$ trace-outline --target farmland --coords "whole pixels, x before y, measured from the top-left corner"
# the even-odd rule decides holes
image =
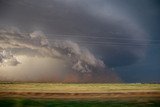
[[[142,105],[147,106],[144,104],[155,104],[159,106],[160,105],[159,100],[160,102],[160,84],[62,84],[42,83],[0,83],[0,105],[11,104],[11,105],[19,103],[22,105],[26,104],[27,101],[28,103],[27,104],[32,104],[29,106],[33,106],[32,103],[35,104],[40,105],[53,104],[51,105],[58,104],[66,104],[76,105],[86,104],[93,105],[91,104],[98,105],[104,105],[109,104],[114,106],[114,104],[123,105],[133,105],[137,106]]]

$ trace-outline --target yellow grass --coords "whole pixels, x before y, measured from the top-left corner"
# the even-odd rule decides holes
[[[43,83],[11,83],[13,84],[0,83],[0,92],[43,92],[60,93],[100,93],[117,92],[160,92],[160,84],[61,84]]]

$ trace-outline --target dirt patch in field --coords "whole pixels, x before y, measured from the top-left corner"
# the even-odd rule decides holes
[[[120,92],[104,93],[46,93],[42,92],[44,93],[38,92],[0,92],[0,97],[3,98],[7,97],[20,98],[42,98],[46,99],[50,98],[57,99],[109,99],[113,98],[114,100],[114,98],[118,99],[125,98],[155,98],[160,99],[160,92]]]

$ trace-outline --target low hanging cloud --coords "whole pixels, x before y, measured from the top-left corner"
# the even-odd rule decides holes
[[[1,5],[1,21],[0,19],[1,26],[17,26],[23,30],[18,32],[26,31],[27,32],[32,32],[33,29],[40,30],[40,29],[47,33],[61,35],[65,34],[66,38],[69,38],[75,41],[84,46],[91,47],[93,51],[95,51],[99,56],[103,56],[105,63],[110,66],[117,67],[131,65],[146,57],[145,56],[146,52],[146,46],[140,46],[148,44],[147,40],[150,39],[148,34],[140,23],[137,19],[134,14],[130,14],[136,9],[130,8],[131,3],[122,1],[106,0],[78,0],[80,1],[74,0],[38,0],[30,1],[26,0],[14,1],[10,0],[10,1],[3,0],[0,5]],[[59,38],[64,40],[64,37],[57,37],[53,35],[46,35],[50,38]],[[41,44],[46,45],[45,39]],[[37,38],[36,36],[32,35],[32,39]],[[25,49],[25,53],[30,50]],[[72,34],[67,36],[66,34]],[[139,4],[143,4],[142,2]],[[82,37],[82,35],[86,37]],[[83,43],[79,42],[83,41]],[[24,49],[23,52],[20,53],[24,53]],[[121,61],[123,58],[123,62]],[[144,3],[148,4],[147,2]],[[11,31],[14,32],[14,30]],[[89,40],[92,39],[92,41]]]
[[[11,66],[15,66],[21,63],[13,56],[11,52],[6,52],[4,49],[1,53],[0,51],[0,66],[4,66],[7,65]]]
[[[57,81],[61,80],[62,81],[76,81],[74,80],[68,80],[68,77],[72,75],[76,78],[78,78],[77,82],[82,81],[82,77],[76,76],[77,75],[81,75],[84,73],[89,73],[89,75],[92,75],[92,79],[89,80],[91,81],[96,80],[96,77],[92,74],[96,75],[96,72],[100,72],[98,73],[105,72],[110,72],[103,62],[103,61],[95,57],[96,56],[89,51],[89,50],[84,47],[79,46],[78,44],[72,41],[68,40],[60,41],[61,40],[56,40],[53,42],[51,44],[43,32],[39,31],[35,31],[31,33],[24,33],[20,32],[20,30],[16,28],[10,28],[4,29],[4,28],[0,30],[0,66],[4,66],[2,67],[4,68],[0,67],[1,76],[7,78],[6,80],[25,81],[53,81],[51,80]],[[25,77],[27,74],[29,77]],[[12,73],[15,72],[15,74]]]

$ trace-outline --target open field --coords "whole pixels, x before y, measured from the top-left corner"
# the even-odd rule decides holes
[[[92,101],[84,100],[60,100],[46,99],[48,100],[44,99],[0,99],[0,106],[3,107],[160,107],[160,104],[158,100],[154,101],[156,100],[151,100],[147,102],[139,101],[128,101],[114,100],[100,101],[96,100]]]
[[[133,92],[152,92],[160,92],[160,84],[61,84],[43,83],[0,83],[0,92],[8,92],[12,91],[17,92],[44,92],[61,93],[97,93],[114,92],[128,92],[126,91]]]
[[[1,83],[0,86],[0,97],[18,97],[37,98],[75,98],[73,99],[78,98],[86,98],[90,99],[97,98],[101,99],[110,98],[132,97],[160,97],[160,84],[61,84],[41,83]]]
[[[66,105],[66,104],[71,106],[64,106],[66,107],[70,107],[81,106],[85,105],[85,107],[95,106],[96,107],[107,107],[104,105],[111,105],[108,107],[116,107],[120,106],[131,105],[128,107],[133,107],[137,106],[141,107],[159,107],[160,105],[160,84],[61,84],[41,83],[0,83],[0,105],[8,106],[12,107],[14,105],[14,107],[19,107],[15,105],[19,104],[22,106],[26,105],[31,106],[45,106],[49,107],[48,104],[52,105],[52,107],[54,106],[58,106],[60,107]]]

